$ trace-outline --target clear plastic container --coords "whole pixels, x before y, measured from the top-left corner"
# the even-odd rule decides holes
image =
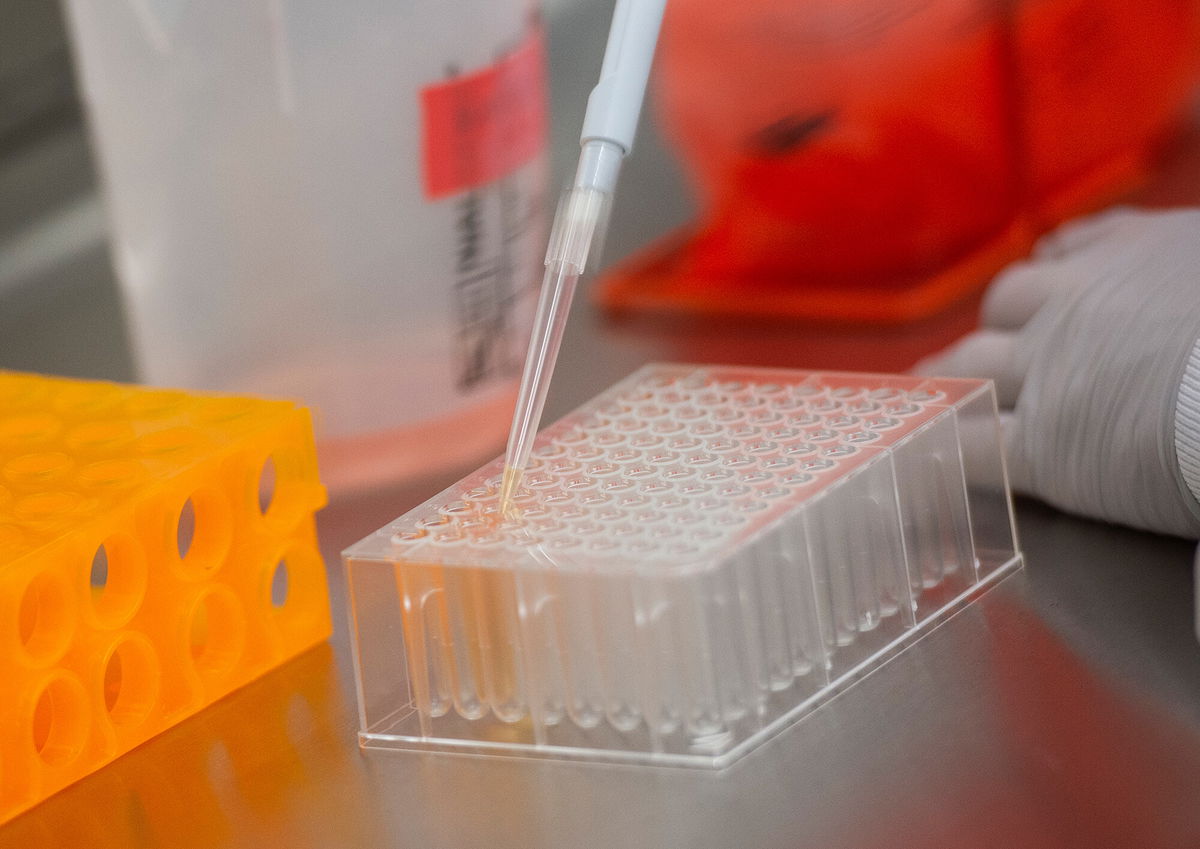
[[[497,510],[500,462],[487,466],[346,551],[363,746],[722,767],[790,724],[1019,565],[992,386],[982,381],[656,365],[642,370],[541,433],[517,501],[520,517],[501,519]]]
[[[112,3],[66,0],[80,80],[108,198],[115,261],[123,288],[142,380],[161,384],[300,398],[315,408],[323,476],[331,488],[447,468],[498,449],[508,424],[545,243],[544,211],[545,81],[541,29],[532,0],[206,0],[122,0]]]

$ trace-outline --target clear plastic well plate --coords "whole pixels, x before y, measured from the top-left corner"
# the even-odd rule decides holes
[[[502,462],[490,464],[346,551],[363,746],[722,767],[788,725],[976,595],[976,590],[1019,566],[992,386],[984,381],[657,364],[641,370],[540,433],[518,496],[519,516],[503,518],[497,508]]]

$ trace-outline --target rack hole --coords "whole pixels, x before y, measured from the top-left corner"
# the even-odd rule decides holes
[[[181,559],[185,559],[191,551],[195,536],[196,524],[195,507],[190,497],[181,508],[177,523],[176,538],[178,552]]]
[[[324,566],[318,550],[312,544],[294,543],[278,552],[274,559],[265,561],[260,580],[260,604],[278,618],[278,625],[287,629],[297,629],[298,633],[306,633],[316,618],[322,617],[325,606],[321,589],[325,579]],[[499,538],[487,531],[473,532],[472,542],[484,546],[500,543]]]
[[[280,560],[276,566],[272,575],[270,593],[272,606],[279,608],[283,607],[287,601],[289,592],[289,573],[286,560]]]
[[[32,742],[35,750],[45,763],[51,766],[62,766],[75,759],[81,752],[88,733],[89,719],[86,694],[78,681],[67,677],[59,677],[51,680],[45,687],[36,701],[32,721]]]
[[[116,707],[120,699],[123,683],[122,661],[120,652],[115,652],[111,657],[105,668],[103,683],[104,702],[107,711],[111,714]]]
[[[20,607],[18,622],[18,632],[21,643],[28,648],[37,629],[39,616],[39,593],[35,587],[31,587],[24,595]]]
[[[144,553],[136,540],[128,534],[116,533],[104,541],[94,552],[88,574],[92,611],[106,629],[120,627],[134,614],[144,597],[147,577],[147,570]]]
[[[255,499],[260,515],[281,530],[299,520],[305,507],[305,488],[302,464],[293,452],[282,450],[265,457],[259,469],[251,499]]]
[[[23,594],[18,608],[17,627],[19,642],[35,661],[42,662],[51,660],[65,649],[71,635],[72,616],[69,607],[69,596],[61,581],[49,573],[43,573],[32,580]]]
[[[148,715],[158,696],[159,666],[157,658],[149,644],[139,638],[128,637],[118,642],[110,655],[104,669],[102,684],[104,706],[115,725],[127,727],[140,723]]]
[[[236,597],[216,591],[212,591],[202,597],[193,609],[188,630],[188,638],[190,655],[198,670],[208,674],[219,674],[229,670],[237,661],[243,648],[245,625],[244,618]]]
[[[167,544],[170,559],[182,567],[185,578],[209,578],[225,561],[233,536],[233,516],[229,502],[223,493],[215,487],[203,487],[192,492],[191,496],[183,502],[177,514],[169,518],[167,532],[172,539]]]
[[[273,456],[269,456],[264,463],[259,476],[258,485],[258,502],[260,513],[266,515],[271,508],[275,500],[277,484],[277,470]]]
[[[189,646],[191,655],[194,660],[199,659],[207,649],[210,628],[208,620],[207,605],[202,605],[194,615],[189,633]]]
[[[93,592],[98,594],[103,593],[108,584],[109,568],[109,562],[107,546],[101,545],[97,549],[93,557],[89,578],[89,582]]]

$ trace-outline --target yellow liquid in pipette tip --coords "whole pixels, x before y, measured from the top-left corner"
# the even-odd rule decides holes
[[[517,508],[513,499],[522,478],[522,470],[506,464],[503,473],[499,496],[500,516],[510,519],[517,517]]]

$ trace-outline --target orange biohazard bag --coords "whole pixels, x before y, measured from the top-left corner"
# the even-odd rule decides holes
[[[1135,9],[1111,1],[1033,0],[1014,4],[953,0],[671,0],[660,43],[656,98],[661,127],[683,162],[702,210],[693,224],[612,271],[597,289],[600,302],[613,309],[894,322],[930,315],[981,286],[996,269],[1025,252],[1040,231],[1131,182],[1186,101],[1194,68],[1196,0],[1151,0]]]

